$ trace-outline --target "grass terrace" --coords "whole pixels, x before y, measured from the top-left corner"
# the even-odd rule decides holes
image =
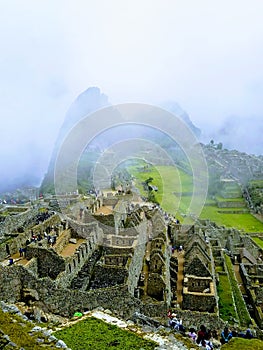
[[[121,329],[114,325],[109,324],[95,318],[91,317],[78,322],[53,334],[58,338],[61,339],[73,350],[87,349],[98,350],[107,350],[111,348],[123,350],[135,350],[137,349],[152,350],[158,345],[154,342],[146,340],[128,331]]]
[[[225,321],[230,321],[231,318],[237,319],[238,318],[236,312],[233,302],[232,290],[230,282],[227,274],[220,274],[219,277],[219,283],[217,289],[218,294],[219,298],[219,313],[221,318]]]
[[[256,232],[263,232],[263,223],[258,220],[252,215],[248,213],[243,212],[243,209],[238,207],[224,208],[219,208],[214,200],[208,199],[204,207],[200,216],[201,219],[208,219],[215,222],[219,225],[229,227],[234,227],[238,229],[249,233]]]
[[[248,327],[251,321],[250,316],[247,310],[245,303],[238,285],[238,283],[235,277],[231,260],[229,256],[225,255],[225,260],[227,268],[229,274],[229,278],[232,290],[238,316],[239,319],[242,326],[247,327]]]
[[[3,312],[0,308],[0,328],[4,333],[9,335],[11,341],[16,344],[19,348],[27,350],[35,350],[39,349],[39,344],[37,341],[39,335],[36,331],[33,335],[31,331],[34,326],[33,324],[24,320],[20,317],[16,315]],[[41,349],[56,349],[55,345],[41,343]]]
[[[221,350],[263,350],[263,341],[256,339],[248,339],[236,338],[232,338],[228,344],[224,344],[221,348]]]
[[[130,166],[128,170],[135,178],[135,185],[139,190],[142,196],[148,196],[143,186],[143,182],[150,177],[153,177],[152,185],[157,186],[159,190],[154,194],[156,199],[163,209],[171,214],[176,216],[181,219],[186,213],[191,201],[193,188],[192,179],[188,174],[177,168],[172,166],[157,166],[148,168],[146,172],[143,169],[143,165],[137,166]]]
[[[253,237],[253,241],[259,246],[261,246],[259,247],[263,249],[263,240],[261,238],[257,237]]]
[[[147,170],[145,170],[145,163],[141,162],[136,166],[129,166],[128,171],[135,177],[135,185],[139,190],[142,196],[147,197],[147,193],[143,187],[143,182],[152,176],[153,179],[152,184],[158,187],[158,191],[154,193],[156,199],[163,209],[183,221],[189,207],[192,197],[193,186],[192,177],[180,169],[172,166],[158,166],[152,167],[148,166]],[[263,232],[263,223],[258,220],[252,215],[246,211],[246,207],[242,208],[238,207],[224,208],[218,208],[216,200],[209,198],[207,198],[205,205],[202,210],[200,217],[202,219],[208,219],[222,226],[233,227],[248,233],[259,232]],[[244,198],[223,198],[219,196],[217,200],[228,202],[244,202]]]

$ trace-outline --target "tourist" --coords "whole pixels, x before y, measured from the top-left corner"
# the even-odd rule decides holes
[[[24,256],[23,255],[23,248],[21,247],[20,246],[19,251],[20,257]]]
[[[210,340],[203,339],[200,346],[201,346],[201,349],[207,350],[211,350],[213,349],[213,345]]]
[[[51,236],[50,239],[50,243],[52,247],[54,244],[54,236]]]
[[[174,330],[178,331],[183,332],[185,331],[185,327],[182,324],[182,320],[180,320],[178,319],[176,314],[172,314],[172,318],[170,319],[169,324]]]
[[[253,337],[253,335],[250,329],[247,329],[245,334],[244,337],[244,338],[248,339],[252,339]]]
[[[172,317],[172,311],[169,309],[167,313],[167,316],[170,320]]]
[[[9,258],[9,266],[14,264],[13,258]]]
[[[194,328],[190,328],[188,335],[194,344],[196,342],[197,336],[197,335]]]
[[[232,338],[232,334],[228,327],[225,327],[221,334],[221,338],[220,340],[221,344],[223,344],[228,343],[231,338]]]
[[[198,345],[201,345],[203,340],[205,340],[207,336],[207,331],[205,326],[203,325],[201,325],[197,335],[197,339],[196,341]]]

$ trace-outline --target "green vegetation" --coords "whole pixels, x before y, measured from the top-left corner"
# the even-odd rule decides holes
[[[141,349],[148,350],[156,348],[156,343],[142,339],[142,338],[128,331],[121,329],[114,325],[108,324],[95,318],[86,318],[86,319],[63,329],[53,334],[58,338],[61,339],[73,350],[87,349],[98,350],[105,350],[109,348],[130,350]]]
[[[39,349],[39,343],[37,343],[37,338],[39,337],[39,333],[35,333],[31,335],[28,335],[34,326],[33,324],[25,321],[20,317],[13,314],[5,313],[0,309],[0,328],[4,333],[9,335],[11,341],[15,343],[19,348],[23,348],[26,350],[35,350]],[[47,349],[55,348],[55,344],[52,348],[49,343],[49,345],[42,344],[40,348]]]
[[[171,166],[163,166],[149,167],[145,168],[145,165],[139,163],[139,166],[130,166],[128,169],[135,179],[136,183],[135,184],[140,191],[141,195],[147,197],[147,193],[144,188],[143,184],[147,179],[152,178],[151,184],[158,187],[158,191],[154,193],[155,199],[162,207],[166,211],[173,215],[175,215],[182,220],[182,215],[186,214],[188,208],[190,204],[192,192],[193,190],[192,177],[181,170]]]
[[[258,245],[261,246],[259,247],[263,249],[263,240],[261,238],[257,237],[253,237],[254,242]]]
[[[263,350],[263,341],[256,339],[248,339],[236,338],[232,338],[228,344],[224,344],[221,348],[221,350]]]
[[[219,208],[214,200],[208,199],[201,213],[200,218],[203,219],[208,219],[215,222],[219,225],[229,227],[234,227],[240,230],[244,230],[246,232],[259,232],[263,231],[263,223],[258,220],[252,215],[249,213],[244,213],[242,209],[237,207],[235,208]],[[234,211],[236,213],[230,213]],[[227,213],[229,210],[230,214]]]
[[[263,181],[261,180],[257,181],[251,181],[248,186],[248,188],[247,188],[254,206],[255,208],[260,207],[263,202]]]
[[[144,188],[143,184],[147,179],[152,178],[152,184],[158,187],[158,192],[154,192],[154,198],[162,207],[166,211],[182,220],[189,207],[193,188],[192,177],[181,170],[171,166],[160,166],[152,167],[144,163],[140,163],[139,166],[129,166],[128,171],[135,177],[135,186],[139,189],[142,196],[147,197],[148,195]],[[208,197],[207,199],[200,216],[201,219],[208,219],[222,226],[233,227],[246,232],[259,232],[263,231],[263,223],[258,220],[252,215],[244,211],[245,208],[236,207],[226,208],[218,208],[216,201]],[[238,202],[245,201],[241,198],[228,198],[226,199],[219,196],[218,200],[227,202]],[[237,188],[237,184],[229,184],[230,189]]]
[[[235,276],[231,260],[229,256],[225,255],[225,260],[228,272],[234,299],[236,307],[241,326],[248,327],[251,321],[250,316],[248,312],[243,298],[236,279]]]
[[[216,200],[219,202],[241,202],[245,204],[245,202],[243,198],[241,197],[229,198],[225,198],[218,196],[216,196]]]
[[[233,305],[233,301],[232,290],[230,282],[227,274],[220,274],[219,277],[219,283],[217,289],[218,294],[219,298],[219,313],[221,318],[225,321],[229,321],[232,319],[230,318],[238,319],[235,309]]]

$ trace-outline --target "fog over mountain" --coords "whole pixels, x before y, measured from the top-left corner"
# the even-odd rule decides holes
[[[73,102],[66,113],[64,121],[58,131],[56,140],[51,153],[51,141],[46,151],[41,150],[38,155],[39,159],[47,159],[50,157],[49,165],[46,163],[46,169],[40,170],[28,164],[28,172],[8,179],[1,183],[0,191],[6,191],[30,185],[39,186],[44,176],[44,182],[53,179],[54,166],[59,148],[65,138],[73,127],[83,118],[102,108],[111,106],[109,97],[102,92],[98,87],[90,87],[81,93]],[[170,112],[184,121],[200,141],[207,143],[212,139],[216,142],[222,142],[225,148],[236,149],[242,152],[253,153],[257,155],[262,154],[262,140],[263,124],[262,119],[252,118],[247,120],[239,117],[230,117],[220,125],[210,127],[209,122],[204,126],[204,131],[194,125],[187,112],[176,102],[171,100],[167,102],[158,103],[160,107]],[[111,130],[95,140],[94,145],[101,149],[106,148],[122,139],[134,137],[148,137],[149,135],[136,127],[126,126],[121,129],[121,136],[118,130]]]
[[[103,99],[98,103],[96,94],[90,98],[83,113],[106,104],[139,103],[162,106],[173,112],[189,119],[194,126],[201,130],[201,140],[208,143],[212,138],[216,142],[222,142],[225,147],[233,148],[250,153],[261,154],[263,149],[262,132],[263,108],[262,100],[263,84],[263,48],[262,44],[263,26],[262,16],[263,3],[257,0],[231,1],[224,0],[215,2],[208,0],[195,1],[167,0],[124,2],[120,0],[109,1],[99,0],[95,2],[80,0],[74,2],[66,0],[51,1],[14,0],[2,2],[0,17],[0,113],[1,117],[0,138],[0,192],[9,189],[27,184],[39,185],[49,165],[55,143],[62,127],[67,127],[67,115],[73,115],[74,103],[77,97],[84,99],[87,88],[97,86]]]
[[[238,116],[231,116],[226,119],[222,124],[218,126],[205,129],[203,133],[203,139],[205,142],[209,142],[209,139],[213,139],[217,142],[222,142],[224,147],[228,149],[235,149],[246,153],[258,155],[263,155],[263,117],[252,116],[246,119],[242,118]]]

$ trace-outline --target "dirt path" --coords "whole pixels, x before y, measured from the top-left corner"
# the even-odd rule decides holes
[[[72,243],[68,243],[64,248],[59,255],[61,255],[63,257],[67,257],[72,256],[81,244],[87,240],[83,239],[77,239],[77,243],[76,244]]]
[[[14,263],[16,264],[25,265],[27,264],[29,260],[28,260],[24,257],[20,257],[20,253],[19,252],[14,254],[10,257],[13,258]]]
[[[113,208],[110,206],[101,206],[95,213],[95,215],[101,215],[99,214],[109,215],[113,213]]]

